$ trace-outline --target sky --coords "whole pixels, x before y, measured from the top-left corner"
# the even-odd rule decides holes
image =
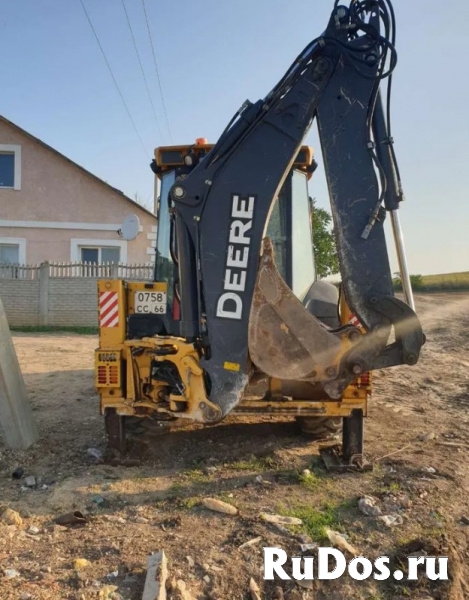
[[[217,0],[179,1],[145,0],[163,95],[161,96],[141,0],[124,0],[157,116],[156,122],[146,89],[121,0],[83,0],[137,130],[137,134],[112,79],[79,0],[0,0],[0,50],[3,57],[0,84],[0,113],[134,199],[151,205],[154,179],[149,166],[155,146],[192,143],[199,136],[215,142],[236,110],[247,98],[254,102],[268,94],[303,47],[325,29],[334,0]],[[469,3],[465,0],[393,0],[397,21],[398,64],[394,74],[392,113],[393,135],[407,201],[400,208],[411,274],[427,274],[469,270],[469,210],[468,191],[469,149],[468,68],[467,64]],[[310,184],[310,193],[324,209],[330,205],[321,162],[320,145],[314,127],[304,142],[314,146],[319,167]],[[389,237],[392,271],[397,270],[392,241]]]

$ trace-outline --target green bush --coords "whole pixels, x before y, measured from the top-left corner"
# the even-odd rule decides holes
[[[425,289],[425,286],[422,275],[410,275],[410,280],[413,291],[417,291]],[[394,291],[402,291],[403,287],[402,285],[402,281],[399,275],[398,275],[392,279],[393,287]]]
[[[424,284],[422,275],[410,275],[411,287],[412,285],[413,290],[420,290],[424,288]]]

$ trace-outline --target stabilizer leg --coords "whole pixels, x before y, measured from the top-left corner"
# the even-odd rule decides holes
[[[105,426],[107,445],[109,450],[114,451],[120,455],[125,455],[127,448],[125,429],[125,418],[117,414],[116,409],[107,409],[105,415]]]
[[[372,470],[372,465],[366,462],[363,456],[364,434],[364,418],[362,409],[354,409],[349,417],[345,417],[343,421],[342,446],[334,446],[324,447],[320,449],[320,453],[323,460],[328,471],[333,471],[340,472],[353,470],[356,471],[367,471]]]

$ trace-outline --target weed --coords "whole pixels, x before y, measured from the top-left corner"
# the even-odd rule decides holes
[[[179,506],[188,510],[190,510],[196,506],[200,505],[200,499],[197,497],[190,497],[188,498],[182,499],[178,502]]]
[[[398,482],[390,482],[390,483],[382,481],[378,481],[374,492],[378,495],[385,495],[391,493],[395,493],[401,490],[401,484]]]
[[[191,509],[200,503],[200,498],[196,496],[186,496],[188,489],[179,483],[174,483],[169,488],[165,497],[155,502],[155,507],[161,510],[165,510],[169,507],[173,508],[176,507],[180,509]]]
[[[412,542],[415,538],[415,536],[410,534],[404,534],[402,535],[398,535],[396,538],[396,546],[399,547],[403,546],[402,547],[406,546]]]
[[[338,519],[338,513],[340,506],[332,504],[327,504],[320,510],[308,505],[298,505],[288,508],[281,508],[279,512],[284,515],[298,518],[302,520],[303,524],[300,528],[309,535],[315,542],[324,542],[328,540],[325,528],[340,529],[340,523]]]
[[[418,537],[422,539],[435,540],[441,538],[442,533],[444,530],[442,527],[442,522],[435,518],[437,522],[433,524],[429,523],[423,526],[421,526],[417,529],[418,533]],[[414,537],[411,539],[415,539],[415,535]]]
[[[197,483],[206,483],[210,481],[210,475],[204,473],[199,469],[193,469],[191,470],[183,472],[183,476],[191,480],[192,482]]]
[[[387,475],[387,473],[386,469],[383,464],[382,464],[378,462],[376,463],[375,463],[372,471],[367,472],[363,474],[363,477],[372,481],[378,481],[382,479],[383,477]]]
[[[299,483],[304,487],[310,491],[315,491],[319,486],[323,487],[326,483],[322,478],[317,476],[314,472],[310,472],[312,473],[306,475],[302,474],[298,474]]]

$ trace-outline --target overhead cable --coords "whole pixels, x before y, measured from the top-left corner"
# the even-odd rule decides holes
[[[154,48],[153,41],[147,13],[145,4],[145,0],[142,0],[142,4],[146,22],[152,53],[160,94],[162,102],[165,119],[169,134],[171,142],[172,142],[172,136],[167,113],[161,81]]]
[[[125,0],[121,0],[132,39],[135,50],[138,60],[145,85],[147,92],[151,105],[155,120],[160,136],[162,138],[162,133],[160,125],[158,119],[153,101],[151,95],[140,56],[137,46],[136,41],[131,25],[128,13],[125,4]]]
[[[89,15],[84,3],[83,0],[79,0],[81,4],[96,40],[103,56],[105,62],[109,71],[115,86],[123,103],[129,118],[134,129],[139,139],[141,145],[147,157],[149,156],[142,139],[139,133],[126,102],[115,77],[100,41]]]

